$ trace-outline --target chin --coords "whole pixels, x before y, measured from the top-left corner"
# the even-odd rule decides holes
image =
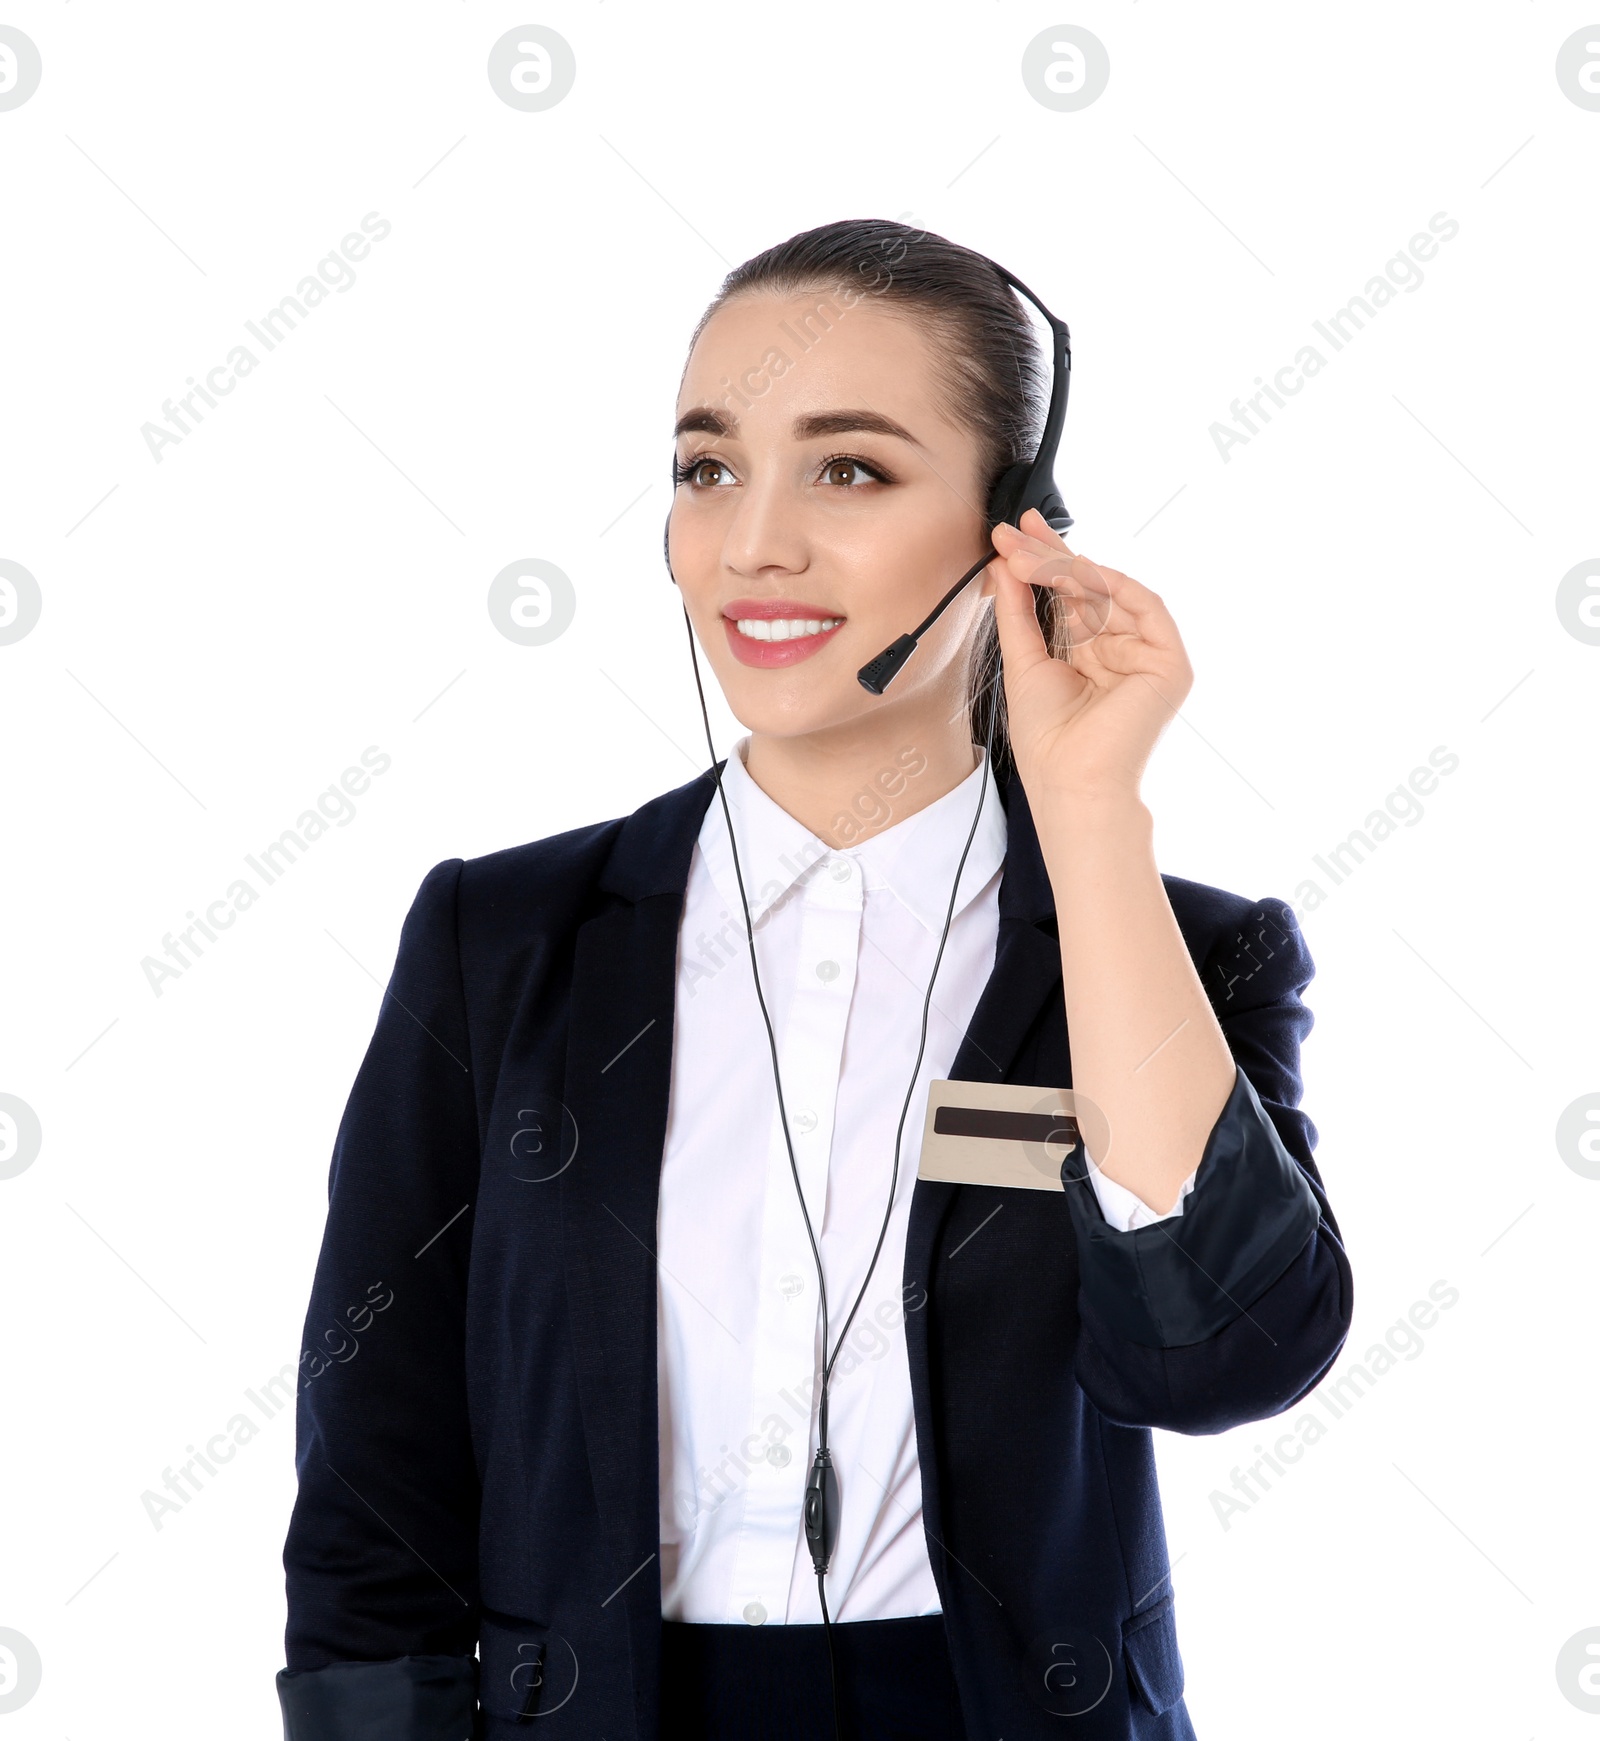
[[[729,697],[734,715],[747,732],[767,738],[799,740],[853,727],[859,722],[862,709],[839,698],[819,698],[813,694],[797,698],[797,705],[791,708],[773,705],[767,700],[735,705],[735,697]],[[862,700],[869,699],[863,690]]]

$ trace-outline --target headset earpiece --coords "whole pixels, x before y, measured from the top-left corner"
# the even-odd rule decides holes
[[[1003,522],[1015,524],[1027,505],[1021,500],[1032,467],[1027,461],[1008,467],[1001,475],[992,491],[988,507],[989,530]]]
[[[1035,467],[1026,461],[1009,467],[1001,476],[991,494],[988,510],[990,530],[1002,521],[1017,525],[1028,508],[1035,506],[1055,531],[1062,534],[1074,523],[1053,480],[1046,474],[1031,491],[1027,485]]]
[[[1046,521],[1058,534],[1064,534],[1074,523],[1073,518],[1067,510],[1058,491],[1052,483],[1042,502],[1035,504]]]

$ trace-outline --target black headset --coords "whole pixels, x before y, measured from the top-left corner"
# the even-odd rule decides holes
[[[816,1576],[829,1660],[836,1736],[842,1735],[825,1578],[837,1538],[840,1504],[837,1476],[828,1447],[828,1393],[834,1366],[872,1278],[892,1218],[904,1126],[925,1049],[931,995],[950,927],[956,895],[986,797],[997,706],[990,707],[979,801],[958,866],[922,1014],[921,1039],[898,1125],[888,1203],[868,1272],[830,1355],[827,1294],[820,1252],[798,1174],[783,1096],[774,1032],[760,984],[750,912],[698,666],[693,627],[685,605],[684,610],[695,680],[745,917],[752,972],[767,1033],[780,1115],[795,1185],[816,1268],[821,1302],[823,1363],[818,1394],[818,1445],[804,1498],[803,1525]],[[1019,279],[991,260],[1001,279],[1028,300],[1048,322],[1052,335],[1052,387],[1045,425],[1034,459],[1009,466],[996,481],[987,504],[988,530],[1004,521],[1016,525],[1029,507],[1037,508],[1054,530],[1063,534],[1073,523],[1053,478],[1070,385],[1071,354],[1069,329]],[[872,694],[881,695],[915,650],[921,638],[967,584],[995,558],[992,548],[959,578],[915,629],[903,635],[858,671],[858,681]],[[670,508],[663,539],[664,557],[670,574]]]

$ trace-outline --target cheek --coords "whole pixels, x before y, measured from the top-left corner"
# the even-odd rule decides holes
[[[715,533],[693,514],[676,512],[671,523],[668,544],[670,555],[670,574],[692,611],[715,592],[720,565],[721,540]]]
[[[858,620],[869,616],[896,622],[910,610],[913,624],[962,572],[963,527],[952,514],[931,515],[910,506],[904,511],[863,516],[857,525],[839,528],[831,546],[831,563],[841,580],[843,606]],[[898,624],[896,635],[907,625]]]

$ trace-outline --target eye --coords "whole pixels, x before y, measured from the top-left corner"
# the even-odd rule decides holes
[[[721,488],[735,481],[732,473],[724,462],[707,456],[703,456],[682,461],[674,461],[674,486],[687,482],[694,488]],[[709,482],[706,474],[715,474]]]
[[[894,481],[880,467],[857,456],[845,454],[831,456],[822,463],[822,481],[829,486],[849,489],[858,488],[865,482],[888,483]]]

